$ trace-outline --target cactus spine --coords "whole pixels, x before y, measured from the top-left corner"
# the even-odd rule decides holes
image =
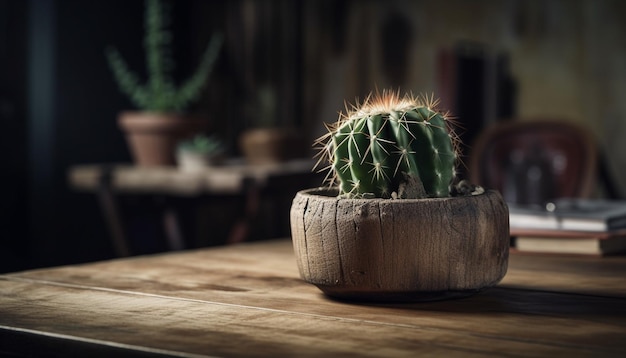
[[[459,140],[453,129],[451,121],[447,114],[439,112],[436,108],[438,101],[424,96],[418,97],[407,95],[400,97],[399,92],[385,91],[371,95],[361,104],[352,105],[350,109],[346,105],[346,114],[341,113],[337,122],[328,126],[328,133],[317,140],[320,147],[320,161],[328,160],[329,175],[332,183],[338,181],[340,195],[355,197],[445,197],[450,195],[450,186],[455,178]],[[413,186],[417,182],[417,195],[406,194],[405,186]]]

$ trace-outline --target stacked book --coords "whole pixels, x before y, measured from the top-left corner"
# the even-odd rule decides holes
[[[560,199],[547,204],[545,208],[522,206],[509,203],[511,237],[513,249],[522,252],[534,252],[576,254],[606,255],[626,253],[626,201],[622,201],[591,199]]]

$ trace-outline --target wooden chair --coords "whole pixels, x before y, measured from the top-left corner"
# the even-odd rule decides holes
[[[588,130],[572,123],[555,120],[526,120],[499,123],[488,128],[479,135],[470,152],[469,175],[472,182],[485,187],[499,190],[507,202],[528,205],[536,204],[543,205],[549,200],[561,197],[588,197],[592,195],[595,187],[598,167],[598,149]]]

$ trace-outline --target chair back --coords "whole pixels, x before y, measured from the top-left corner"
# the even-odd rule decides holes
[[[486,188],[498,189],[502,194],[508,203],[544,205],[549,200],[564,197],[588,197],[592,195],[597,173],[597,147],[588,130],[569,122],[554,120],[524,120],[499,123],[488,128],[478,136],[470,154],[469,173],[471,181]]]

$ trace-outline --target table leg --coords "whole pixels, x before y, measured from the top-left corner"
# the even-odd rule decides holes
[[[174,250],[181,250],[185,248],[184,241],[178,218],[178,214],[174,208],[165,208],[163,214],[163,221],[166,239],[168,240],[169,249]]]
[[[231,230],[226,242],[228,244],[232,244],[246,241],[249,235],[250,223],[257,214],[258,216],[260,196],[260,188],[254,179],[245,179],[243,185],[244,191],[243,216],[236,222]]]
[[[110,231],[113,246],[116,253],[119,257],[123,257],[130,256],[130,250],[125,235],[116,200],[111,187],[112,177],[112,172],[111,168],[104,168],[100,176],[97,194],[108,227]]]

